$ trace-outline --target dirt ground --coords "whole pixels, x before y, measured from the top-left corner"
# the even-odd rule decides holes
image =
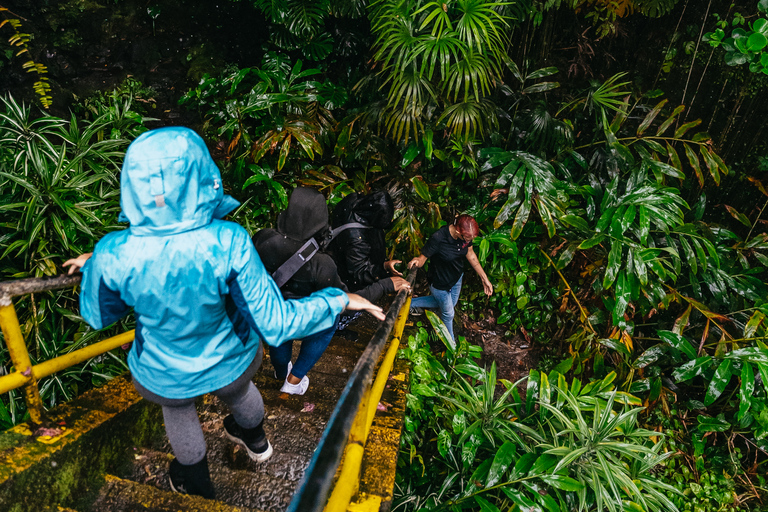
[[[538,347],[531,341],[526,340],[517,333],[511,337],[505,335],[509,328],[504,325],[496,325],[492,310],[485,313],[485,319],[477,322],[470,319],[464,313],[459,314],[463,328],[463,334],[470,343],[483,347],[483,358],[481,363],[490,368],[491,362],[496,362],[497,368],[497,377],[509,380],[514,382],[528,375],[530,369],[536,367],[539,359]]]
[[[496,313],[490,308],[475,313],[482,320],[474,320],[461,310],[461,301],[455,319],[455,333],[466,338],[468,342],[483,347],[483,355],[480,364],[489,368],[494,361],[497,366],[497,378],[504,379],[514,382],[528,375],[530,369],[537,366],[541,347],[516,333],[511,337],[506,334],[510,328],[506,325],[500,325],[496,323]],[[420,272],[417,281],[415,289],[415,296],[429,295],[429,288],[424,271]],[[424,322],[428,324],[426,318],[422,317]]]

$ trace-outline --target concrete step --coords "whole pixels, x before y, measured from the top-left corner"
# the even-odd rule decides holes
[[[239,506],[231,506],[222,502],[209,500],[196,496],[191,496],[180,494],[167,490],[116,477],[111,475],[105,475],[105,484],[91,507],[92,512],[176,512],[180,511],[189,512],[263,512],[258,509]]]
[[[209,466],[218,500],[229,506],[251,508],[271,512],[281,512],[286,509],[307,467],[350,374],[372,333],[364,328],[360,335],[363,341],[355,342],[336,336],[314,368],[308,374],[310,385],[308,391],[302,396],[280,393],[282,382],[274,378],[274,370],[267,356],[254,381],[261,393],[265,404],[265,430],[274,450],[273,457],[262,463],[253,462],[241,448],[227,439],[223,430],[223,420],[230,412],[226,405],[214,396],[208,394],[198,402],[197,409],[206,439]],[[163,491],[169,491],[168,466],[173,456],[165,437],[142,447],[137,447],[131,460],[119,475],[140,485],[153,486]],[[293,361],[298,357],[300,343],[294,343]]]

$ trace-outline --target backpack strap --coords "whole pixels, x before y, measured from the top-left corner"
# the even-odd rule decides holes
[[[340,226],[335,229],[331,229],[331,233],[330,240],[334,239],[342,232],[348,229],[355,228],[361,228],[363,229],[372,227],[371,226],[367,226],[361,223],[355,222],[350,222]]]
[[[317,253],[320,249],[318,242],[312,237],[305,242],[300,249],[296,252],[277,269],[271,276],[279,288],[286,284],[291,277]],[[371,227],[360,223],[352,222],[340,226],[335,229],[330,229],[330,236],[327,240],[328,243],[345,230],[352,228],[367,228]]]
[[[299,250],[295,253],[274,272],[272,276],[278,287],[282,287],[297,271],[319,251],[319,246],[317,242],[314,238],[309,238]]]

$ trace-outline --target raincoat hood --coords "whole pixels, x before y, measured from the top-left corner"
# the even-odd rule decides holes
[[[286,236],[299,241],[304,241],[324,230],[329,229],[329,219],[327,206],[324,196],[314,189],[299,187],[294,190],[290,197],[287,209],[278,216],[277,223],[277,231]]]
[[[352,220],[375,228],[384,229],[388,229],[391,225],[394,212],[394,207],[393,202],[389,194],[385,191],[376,191],[365,196],[359,197],[352,207]]]
[[[129,221],[131,234],[138,236],[166,236],[196,229],[209,224],[212,219],[221,219],[240,204],[236,199],[224,194],[220,172],[201,137],[189,128],[177,127],[167,127],[146,132],[133,141],[126,152],[121,174],[121,208],[120,221]]]

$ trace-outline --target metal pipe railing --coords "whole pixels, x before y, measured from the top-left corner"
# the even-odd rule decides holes
[[[356,466],[358,473],[363,449],[359,437],[367,437],[366,423],[370,414],[366,407],[363,414],[357,413],[367,394],[371,398],[365,403],[372,403],[373,395],[370,391],[375,367],[397,320],[401,319],[401,309],[410,304],[408,291],[401,290],[391,304],[385,320],[381,323],[353,370],[316,449],[299,487],[286,512],[321,512],[326,505],[336,472],[349,440],[355,423],[355,432],[366,431],[364,436],[356,436],[348,455],[353,463],[351,472]],[[407,281],[413,286],[417,272],[413,270],[408,274]],[[405,317],[399,322],[404,325]],[[399,345],[399,332],[396,338]],[[407,318],[408,309],[404,309]]]
[[[49,360],[32,366],[12,299],[17,296],[78,286],[82,278],[80,274],[40,278],[30,278],[0,283],[0,325],[15,371],[0,378],[0,394],[6,393],[14,389],[24,387],[25,398],[31,421],[37,424],[41,423],[44,409],[37,382],[40,379],[131,342],[134,338],[134,331],[129,331],[64,355]]]

